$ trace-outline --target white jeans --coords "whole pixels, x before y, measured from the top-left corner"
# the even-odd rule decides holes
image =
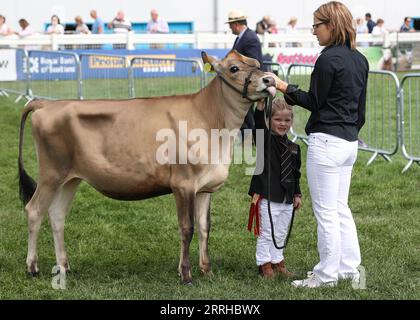
[[[283,249],[276,249],[273,243],[271,231],[271,227],[268,212],[268,202],[266,199],[262,199],[259,203],[260,223],[260,234],[257,240],[256,251],[256,261],[258,266],[262,265],[269,262],[274,263],[278,263],[284,259],[283,254]],[[271,201],[270,204],[276,242],[278,246],[283,246],[286,238],[293,210],[293,204],[279,203]]]
[[[348,203],[348,199],[353,165],[356,160],[358,147],[357,141],[351,142],[331,135],[320,133],[315,133],[309,135],[309,144],[307,158],[307,175],[314,213],[317,219],[318,247],[320,262],[314,267],[313,272],[324,282],[334,281],[347,276],[358,273],[357,268],[361,262],[361,258],[356,227]]]

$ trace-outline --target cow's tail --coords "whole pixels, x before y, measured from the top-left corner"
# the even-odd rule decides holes
[[[42,107],[42,100],[33,100],[28,104],[22,112],[20,127],[19,146],[18,166],[19,186],[19,190],[20,198],[25,206],[30,200],[35,192],[37,185],[34,179],[30,177],[24,168],[23,159],[23,147],[24,135],[25,123],[28,116],[31,112],[37,109]]]

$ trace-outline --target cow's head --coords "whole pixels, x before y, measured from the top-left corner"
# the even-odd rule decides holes
[[[204,63],[208,63],[213,71],[215,71],[222,79],[226,83],[233,89],[249,100],[259,100],[266,97],[270,94],[269,91],[274,92],[275,81],[271,76],[267,76],[264,72],[260,70],[260,65],[258,61],[240,54],[235,50],[231,50],[223,60],[218,60],[202,52],[202,56]]]

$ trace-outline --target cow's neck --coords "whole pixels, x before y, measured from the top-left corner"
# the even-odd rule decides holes
[[[219,124],[218,128],[226,128],[231,130],[240,128],[249,109],[251,103],[246,99],[239,97],[239,93],[228,87],[218,76],[210,82],[210,83],[202,92],[202,97],[206,102],[211,104],[211,108],[213,115],[215,121]]]

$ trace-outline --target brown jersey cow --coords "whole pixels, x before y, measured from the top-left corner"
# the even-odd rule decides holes
[[[187,124],[187,133],[196,128],[209,134],[212,129],[239,129],[250,106],[250,101],[264,98],[273,91],[274,79],[264,74],[259,68],[259,63],[232,50],[224,59],[219,61],[203,53],[203,59],[218,74],[207,87],[195,94],[145,99],[113,100],[65,100],[57,101],[35,100],[29,103],[22,113],[19,148],[19,170],[20,194],[28,217],[29,233],[27,263],[28,272],[34,275],[38,274],[37,255],[37,238],[43,215],[48,211],[53,231],[57,264],[68,271],[69,265],[64,243],[64,226],[65,218],[79,184],[83,180],[108,197],[123,200],[139,200],[166,194],[173,193],[176,203],[181,241],[179,272],[184,283],[191,283],[191,272],[189,258],[189,246],[194,232],[194,217],[197,221],[200,249],[200,270],[206,274],[212,274],[208,252],[210,194],[220,188],[228,177],[229,163],[175,162],[163,163],[156,158],[163,143],[157,138],[161,129],[172,130],[178,147],[176,160],[180,160],[181,143],[187,139],[180,129],[180,122]],[[24,170],[22,150],[25,121],[32,111],[32,132],[38,156],[39,176],[36,184]],[[192,144],[185,143],[186,149],[190,148]],[[226,147],[232,149],[232,142]]]

